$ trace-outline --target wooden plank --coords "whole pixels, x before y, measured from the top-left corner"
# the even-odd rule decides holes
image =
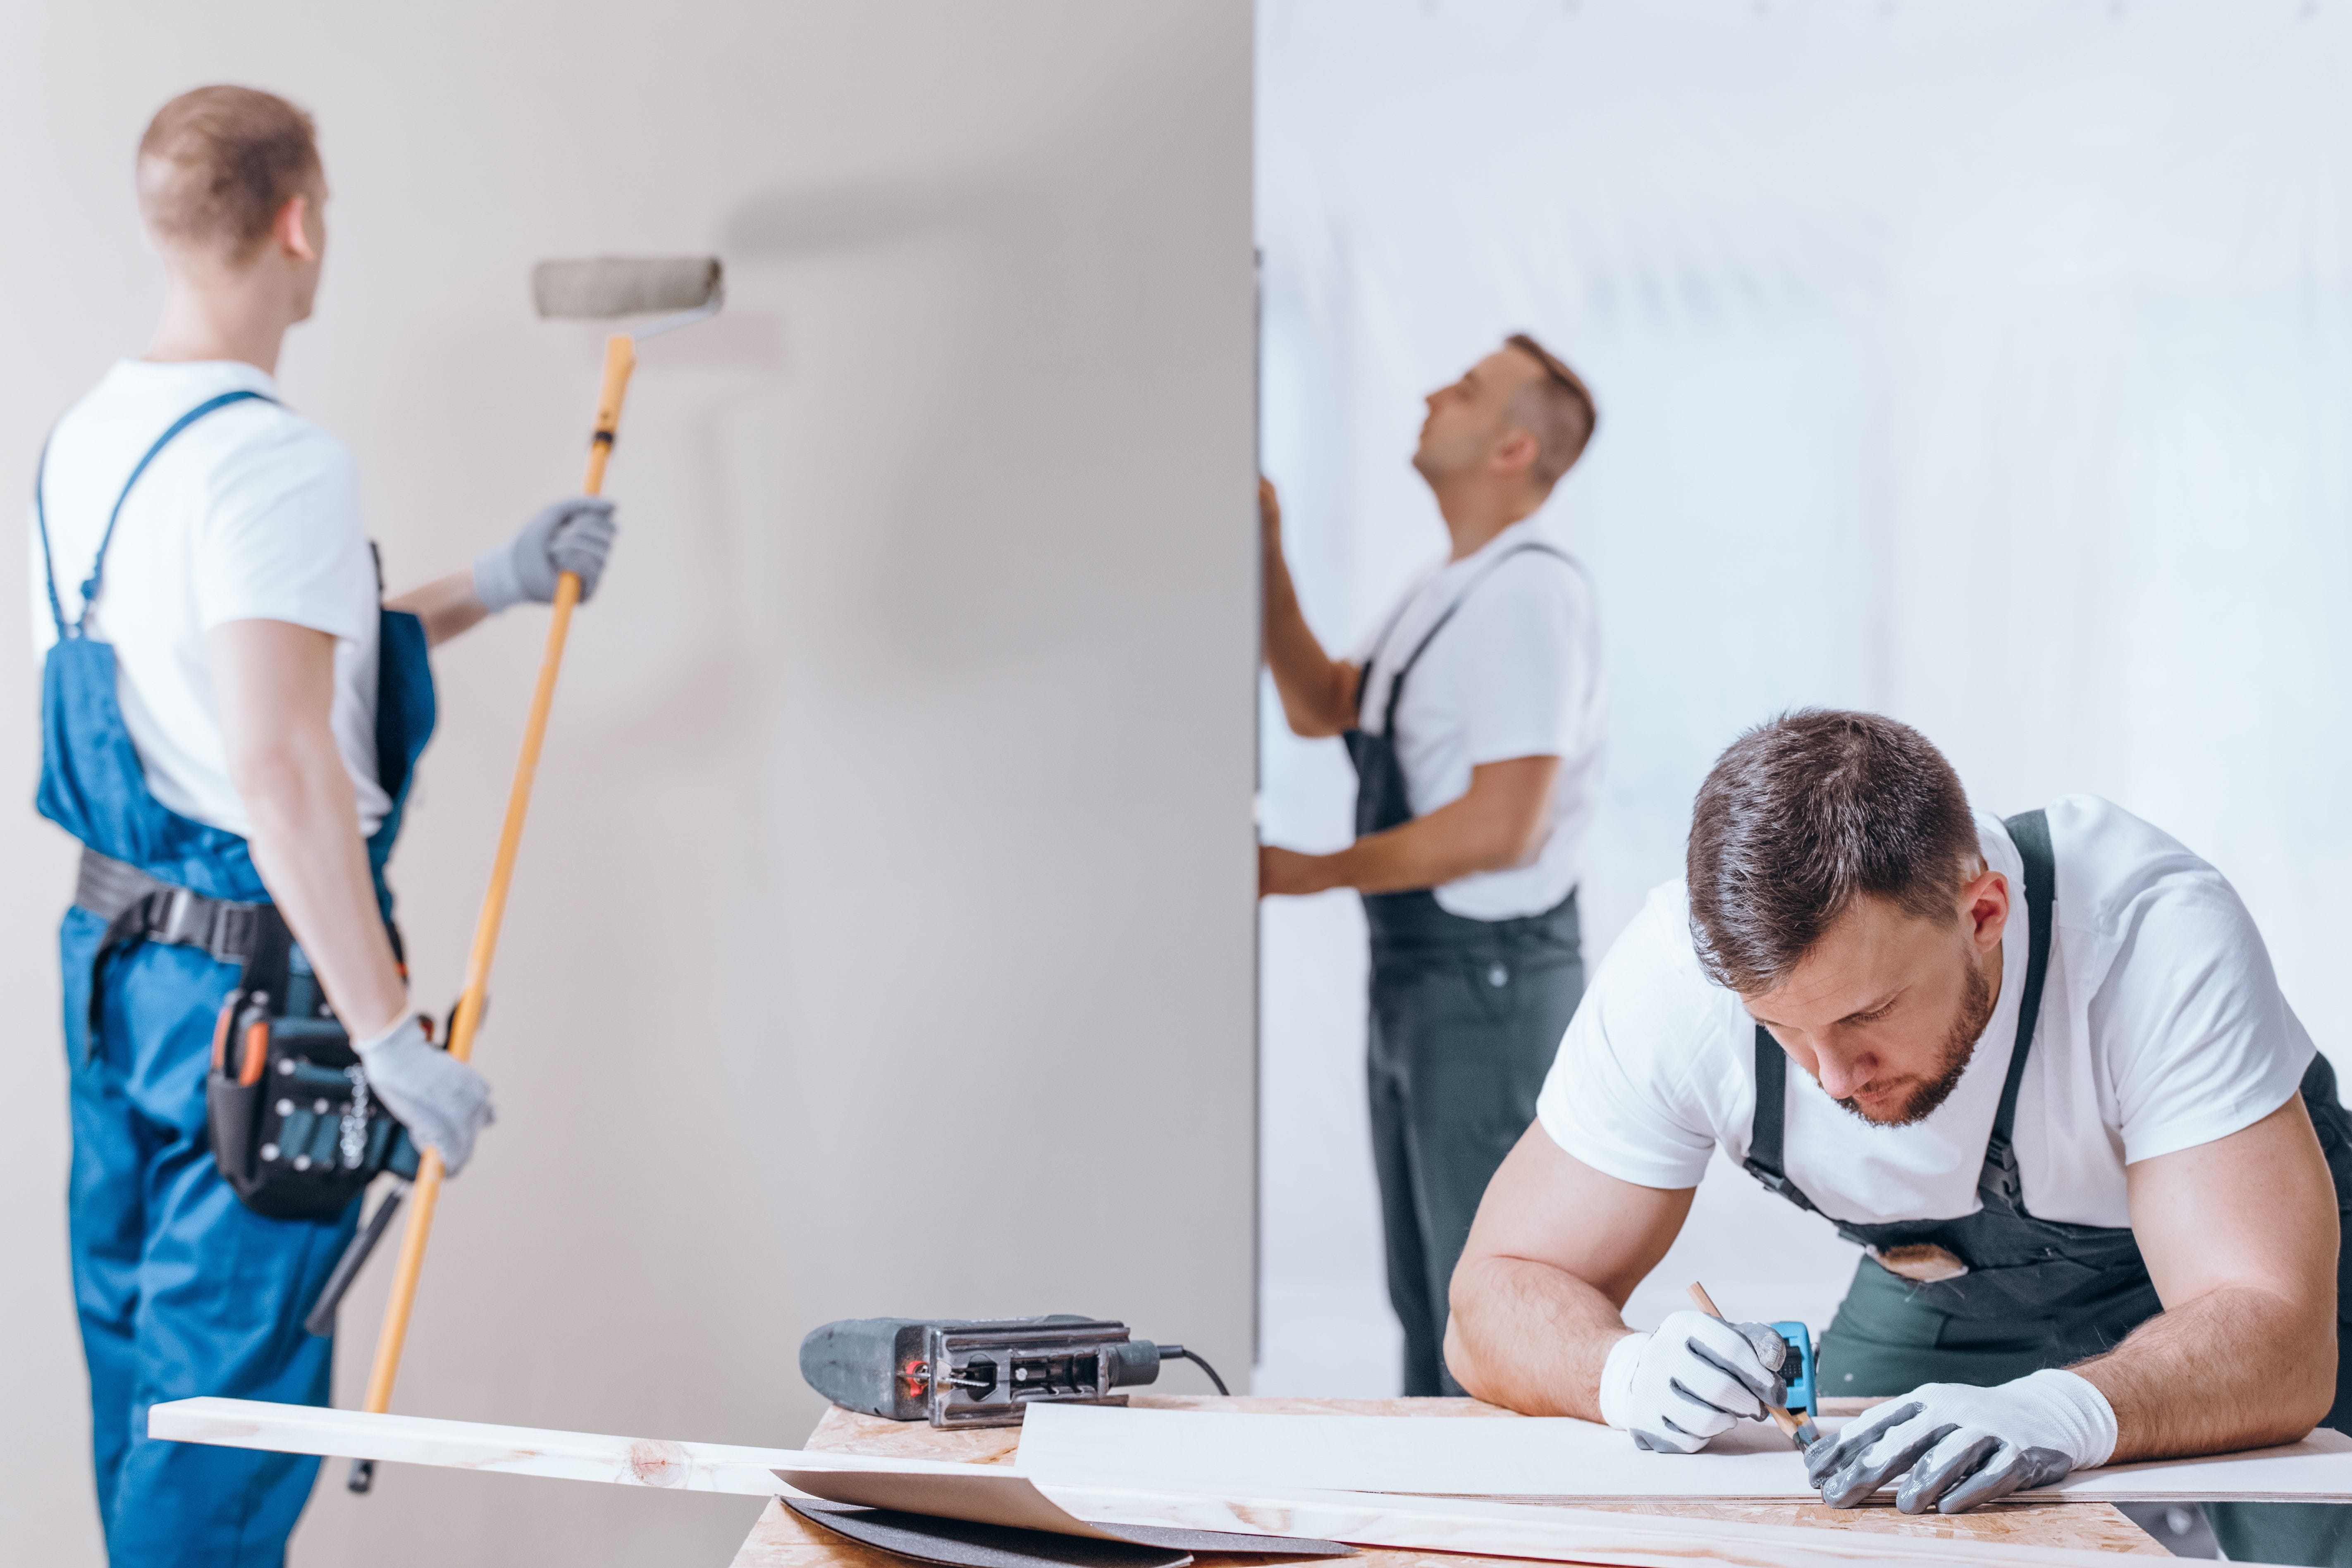
[[[971,1466],[919,1458],[875,1458],[841,1451],[816,1453],[526,1428],[349,1410],[215,1398],[194,1398],[152,1405],[148,1434],[154,1438],[674,1489],[774,1496],[783,1489],[778,1468],[970,1475]]]
[[[2098,1568],[2114,1561],[2114,1549],[2029,1545],[1950,1528],[1934,1535],[1901,1534],[1852,1527],[1791,1528],[1677,1512],[1675,1516],[1530,1508],[1525,1513],[1549,1516],[1525,1526],[1488,1519],[1481,1530],[1452,1532],[1447,1546],[1381,1546],[1370,1538],[1378,1535],[1429,1542],[1438,1534],[1427,1518],[1410,1518],[1442,1500],[1398,1500],[1412,1504],[1383,1524],[1369,1515],[1286,1508],[1277,1517],[1339,1524],[1363,1550],[1355,1568],[1470,1568],[1483,1563],[1513,1568],[1529,1560],[1595,1564],[1602,1568],[1685,1568],[1694,1559],[1755,1568],[1822,1568],[1848,1563],[1937,1564],[1951,1568]],[[734,1568],[905,1568],[884,1554],[829,1536],[772,1502],[733,1561]],[[1199,1568],[1239,1568],[1250,1560],[1202,1554]],[[2168,1555],[2142,1532],[2128,1551]],[[1490,1514],[1497,1506],[1481,1501],[1463,1505]],[[1262,1521],[1275,1516],[1250,1510],[1245,1516]]]
[[[2102,1552],[2028,1543],[1958,1531],[1932,1535],[1882,1533],[1849,1529],[1842,1520],[1827,1528],[1759,1523],[1679,1509],[1613,1510],[1504,1503],[1490,1500],[1275,1490],[1220,1498],[1214,1510],[1196,1497],[1041,1484],[1041,1488],[1072,1511],[1112,1523],[1165,1523],[1197,1529],[1248,1529],[1318,1536],[1359,1545],[1424,1552],[1610,1565],[1613,1568],[1673,1568],[1696,1558],[1760,1568],[1856,1563],[1964,1564],[1975,1568],[2086,1568],[2106,1560]]]

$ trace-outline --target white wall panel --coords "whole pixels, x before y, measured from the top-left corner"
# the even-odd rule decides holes
[[[610,477],[625,531],[605,589],[576,623],[479,1051],[502,1117],[444,1204],[396,1405],[438,1415],[752,1443],[796,1441],[819,1411],[794,1363],[803,1331],[845,1314],[1089,1311],[1197,1346],[1235,1377],[1250,1360],[1252,955],[1251,18],[1244,4],[589,5],[322,6],[243,0],[195,7],[117,1],[16,14],[0,63],[13,374],[0,386],[0,494],[25,495],[46,423],[149,331],[161,288],[130,203],[130,154],[148,114],[173,91],[223,79],[279,89],[315,110],[335,193],[320,316],[293,335],[280,381],[289,398],[352,444],[394,584],[452,568],[577,480],[599,352],[594,331],[531,319],[526,272],[542,256],[718,250],[730,266],[730,305],[717,323],[646,346]],[[20,791],[0,820],[0,965],[19,1019],[0,1121],[1,1533],[26,1562],[98,1562],[63,1233],[64,1102],[51,931],[71,887],[71,847],[33,813],[35,670],[0,688],[0,770]],[[722,1562],[756,1510],[733,1502],[387,1468],[363,1500],[331,1476],[294,1547],[297,1563]],[[394,874],[423,1000],[454,994],[488,865],[544,619],[520,610],[439,659],[445,711]],[[348,1309],[337,1392],[357,1402],[389,1272],[387,1253]],[[21,553],[0,552],[0,603],[23,605]]]

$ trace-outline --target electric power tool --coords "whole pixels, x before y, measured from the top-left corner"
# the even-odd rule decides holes
[[[1112,1390],[1154,1383],[1164,1362],[1183,1358],[1200,1366],[1222,1395],[1227,1387],[1205,1360],[1181,1345],[1133,1339],[1124,1323],[1067,1314],[1013,1320],[858,1319],[831,1322],[807,1334],[800,1350],[800,1366],[808,1384],[839,1406],[900,1421],[926,1420],[937,1428],[1016,1425],[1031,1403],[1125,1405],[1128,1396]]]

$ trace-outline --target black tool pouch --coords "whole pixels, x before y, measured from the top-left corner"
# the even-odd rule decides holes
[[[418,1157],[405,1129],[373,1095],[348,1034],[327,1008],[315,978],[273,912],[238,988],[223,1005],[216,1025],[206,1095],[210,1142],[216,1164],[242,1203],[258,1214],[280,1219],[327,1220],[339,1217],[376,1175],[387,1171],[413,1178]]]

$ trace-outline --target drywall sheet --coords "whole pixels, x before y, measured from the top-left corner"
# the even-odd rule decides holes
[[[1472,1497],[1802,1500],[1811,1497],[1800,1456],[1776,1430],[1761,1423],[1743,1424],[1696,1456],[1663,1455],[1638,1450],[1621,1434],[1592,1423],[1563,1418],[1400,1420],[1375,1416],[1259,1415],[1036,1405],[1027,1411],[1017,1463],[1039,1481],[1195,1489],[1318,1489]],[[2324,1429],[2296,1445],[2227,1456],[2110,1468],[2073,1477],[2036,1497],[2094,1501],[2251,1499],[2313,1501],[2352,1500],[2352,1438]]]

